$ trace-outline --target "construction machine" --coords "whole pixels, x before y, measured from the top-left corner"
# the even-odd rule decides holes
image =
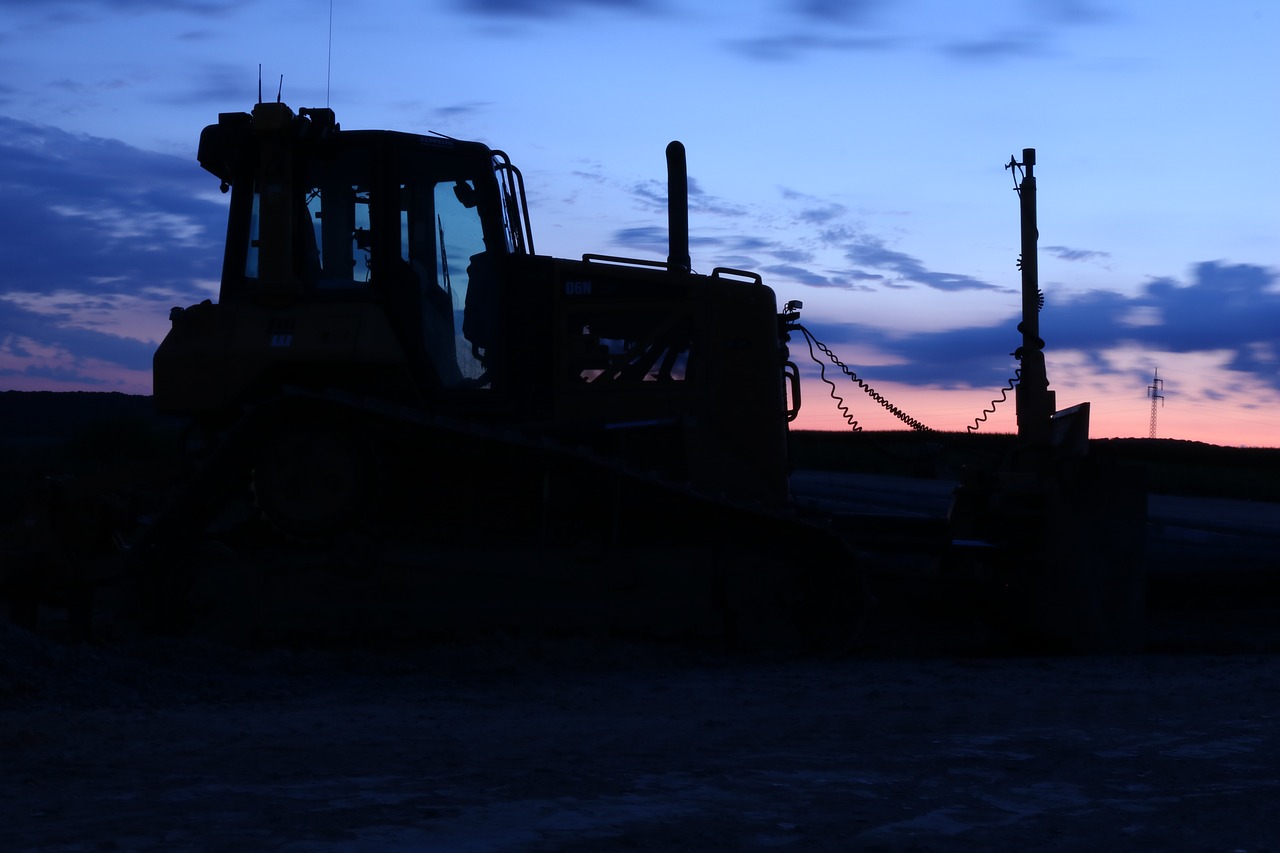
[[[1087,404],[1055,413],[1038,338],[1032,153],[1023,185],[1024,309],[1018,447],[1004,463],[966,474],[948,515],[895,517],[822,496],[792,494],[787,432],[800,407],[800,378],[786,345],[800,327],[798,302],[783,305],[755,272],[725,268],[695,273],[690,261],[686,164],[680,142],[667,146],[670,248],[666,262],[593,254],[570,260],[536,254],[522,175],[505,153],[475,142],[381,130],[341,130],[330,109],[292,109],[279,101],[221,116],[201,134],[197,159],[231,194],[219,299],[171,311],[172,328],[153,357],[156,410],[191,421],[190,468],[183,485],[131,543],[124,575],[138,582],[144,614],[173,627],[209,620],[250,630],[350,623],[353,602],[371,603],[376,624],[401,631],[488,627],[712,634],[746,645],[836,650],[854,641],[869,609],[865,553],[888,549],[927,555],[929,568],[892,588],[956,582],[1009,623],[1090,649],[1131,643],[1136,585],[1141,584],[1141,488],[1088,454]]]
[[[192,485],[147,538],[146,548],[192,538],[241,489],[270,528],[303,548],[353,535],[408,536],[428,549],[415,561],[440,574],[458,568],[435,592],[437,601],[458,595],[459,575],[507,578],[483,584],[488,592],[520,588],[508,610],[544,614],[589,589],[606,602],[581,609],[632,612],[647,594],[654,599],[642,621],[672,622],[693,597],[713,602],[692,621],[741,622],[747,609],[785,608],[810,639],[852,629],[864,600],[840,537],[794,513],[788,486],[787,433],[800,401],[798,374],[787,353],[787,325],[799,315],[779,313],[774,292],[753,272],[720,267],[701,275],[690,268],[684,147],[668,145],[671,246],[667,262],[591,254],[567,260],[536,254],[521,173],[504,153],[475,142],[381,130],[341,130],[330,109],[293,110],[279,102],[223,115],[201,135],[198,159],[231,193],[220,299],[171,311],[172,328],[154,355],[154,401],[159,412],[193,419],[210,451]],[[753,603],[725,609],[724,601],[745,596]],[[526,588],[503,573],[524,573]]]
[[[292,110],[282,103],[261,103],[251,113],[224,114],[201,135],[199,161],[232,191],[220,300],[172,311],[172,328],[154,357],[154,398],[158,409],[216,426],[233,424],[247,409],[294,393],[322,399],[336,393],[481,427],[500,428],[586,448],[735,499],[777,505],[786,501],[786,382],[796,388],[774,295],[755,273],[719,268],[704,276],[690,271],[682,147],[670,146],[673,186],[671,258],[665,264],[595,255],[567,261],[535,254],[521,175],[504,154],[477,143],[386,131],[341,131],[329,110]],[[367,502],[368,478],[353,470],[369,450],[329,424],[283,417],[266,441],[280,447],[256,469],[254,487],[273,523],[300,536],[348,524]],[[312,473],[331,487],[326,510],[312,487],[297,495],[289,487]],[[299,458],[302,428],[328,460]],[[422,447],[421,453],[448,456],[447,448]],[[322,477],[315,467],[352,469]]]

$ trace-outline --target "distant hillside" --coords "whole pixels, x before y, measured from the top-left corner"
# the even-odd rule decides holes
[[[1144,465],[1147,469],[1149,490],[1156,493],[1239,498],[1280,503],[1280,448],[1236,448],[1172,439],[1130,439],[1098,440],[1095,444],[1111,449],[1127,462]]]
[[[7,392],[0,392],[0,474],[55,468],[51,473],[74,473],[78,467],[110,461],[113,457],[136,458],[155,452],[175,434],[176,421],[155,416],[150,397],[109,392]],[[955,478],[967,464],[994,465],[1014,445],[1015,437],[1008,434],[955,433],[795,431],[792,435],[792,455],[796,467],[920,477]],[[1170,439],[1094,439],[1090,443],[1095,452],[1113,454],[1125,463],[1144,466],[1150,490],[1155,493],[1224,497],[1280,502],[1280,448],[1234,448]]]
[[[151,397],[103,392],[7,392],[0,392],[0,512],[6,515],[33,483],[46,476],[87,475],[107,469],[135,468],[139,461],[174,457],[178,450],[179,422],[154,415]]]
[[[26,438],[64,439],[94,423],[128,420],[150,421],[154,416],[152,397],[111,392],[29,392],[7,391],[0,393],[0,436],[7,438],[21,437]]]
[[[924,433],[901,431],[877,432],[833,432],[799,431],[792,433],[792,455],[796,467],[920,477],[955,478],[966,464],[994,464],[1014,446],[1016,438],[1012,434]],[[1145,468],[1148,486],[1152,493],[1231,498],[1280,502],[1280,448],[1231,448],[1180,439],[1091,439],[1091,452],[1113,455],[1123,463]]]

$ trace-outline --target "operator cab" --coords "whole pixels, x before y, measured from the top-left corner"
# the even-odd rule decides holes
[[[646,472],[753,500],[776,502],[786,498],[786,348],[775,295],[755,273],[716,267],[707,276],[693,271],[688,257],[687,180],[681,145],[668,146],[671,252],[667,262],[589,254],[573,259],[535,255],[521,176],[504,154],[480,143],[383,130],[341,131],[329,109],[293,111],[282,103],[259,103],[251,113],[226,113],[201,133],[198,161],[232,193],[219,301],[173,309],[171,330],[154,355],[153,393],[158,411],[196,417],[216,432],[239,422],[245,409],[280,400],[326,398],[347,404],[448,417],[451,421],[492,425],[610,456]]]
[[[389,131],[340,131],[331,111],[302,109],[297,116],[283,103],[260,103],[249,113],[225,113],[201,135],[200,165],[220,178],[232,196],[219,302],[273,305],[374,302],[382,304],[397,335],[431,381],[448,390],[491,387],[489,358],[498,339],[498,302],[493,293],[503,256],[532,253],[521,177],[503,153],[478,143]]]

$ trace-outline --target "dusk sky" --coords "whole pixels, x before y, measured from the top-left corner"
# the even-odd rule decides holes
[[[1091,400],[1095,437],[1148,435],[1152,370],[1164,380],[1158,435],[1230,445],[1280,445],[1280,5],[1271,0],[734,0],[360,0],[0,0],[0,388],[150,392],[150,356],[168,328],[168,309],[216,296],[227,199],[194,159],[200,130],[221,112],[249,111],[257,98],[261,63],[263,97],[297,107],[330,105],[344,128],[383,128],[475,139],[506,151],[525,174],[537,251],[571,258],[587,252],[666,259],[665,144],[679,138],[689,151],[693,267],[758,270],[782,300],[802,299],[807,326],[888,399],[934,429],[964,430],[1013,373],[1020,305],[1018,204],[1007,162],[1027,147],[1037,148],[1043,332],[1050,380],[1060,407]],[[807,380],[802,428],[836,428],[840,421],[799,338],[791,350]],[[843,379],[842,392],[867,430],[903,426]],[[982,431],[1013,431],[1011,402]]]

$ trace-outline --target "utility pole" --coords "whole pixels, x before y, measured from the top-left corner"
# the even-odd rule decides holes
[[[1147,391],[1151,401],[1149,438],[1154,439],[1157,437],[1157,401],[1158,399],[1163,407],[1164,397],[1162,393],[1163,387],[1163,380],[1158,378],[1158,368],[1155,368],[1153,376],[1152,384],[1148,386]]]
[[[1018,327],[1022,334],[1022,344],[1014,354],[1021,364],[1020,380],[1016,390],[1018,437],[1024,445],[1047,446],[1049,438],[1049,429],[1055,406],[1054,394],[1049,389],[1043,350],[1045,343],[1040,337],[1038,316],[1041,298],[1038,282],[1038,233],[1036,199],[1035,149],[1027,148],[1022,151],[1023,160],[1020,164],[1013,156],[1005,167],[1014,171],[1015,189],[1019,196],[1021,229],[1021,252],[1017,264],[1021,271],[1022,321]],[[1018,182],[1018,168],[1023,170],[1022,180]]]

